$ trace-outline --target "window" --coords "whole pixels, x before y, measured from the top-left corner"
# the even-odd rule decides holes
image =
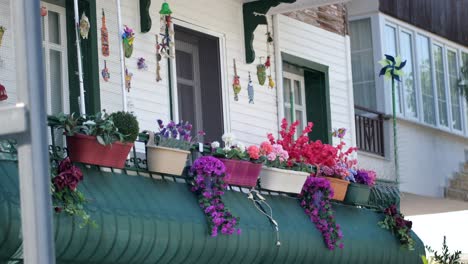
[[[412,35],[410,33],[402,31],[400,35],[400,51],[401,57],[405,59],[407,63],[405,68],[403,68],[404,73],[402,81],[403,90],[405,107],[404,108],[405,114],[407,117],[414,118],[418,118],[418,112],[415,82],[414,76],[413,55],[412,51],[413,47]]]
[[[351,52],[354,99],[355,104],[359,106],[371,109],[377,109],[375,83],[374,62],[372,38],[371,26],[370,19],[363,19],[363,20],[350,21]]]
[[[443,57],[443,50],[442,46],[435,44],[433,46],[433,52],[435,72],[435,85],[437,93],[437,99],[439,115],[439,125],[446,127],[448,127],[448,113],[447,106],[448,106],[447,102],[445,84],[445,77]]]
[[[424,122],[432,125],[436,125],[435,113],[434,96],[432,82],[432,70],[430,56],[430,52],[429,39],[426,37],[418,34],[417,39],[417,49],[418,59],[417,64],[419,69],[420,83],[422,96],[423,112],[423,118]]]
[[[297,129],[296,135],[299,136],[303,129],[305,128],[307,121],[305,102],[305,96],[304,79],[303,75],[294,74],[289,72],[283,72],[283,87],[284,109],[285,117],[290,124],[295,121],[299,121],[299,125]]]
[[[385,34],[385,38],[384,53],[392,56],[396,56],[398,53],[397,47],[396,28],[392,26],[386,24],[384,34]],[[396,87],[395,95],[395,99],[397,108],[396,110],[398,113],[402,113],[401,97],[401,84],[398,83]],[[391,89],[389,82],[385,82],[386,89]]]
[[[448,76],[449,83],[450,89],[451,108],[452,116],[452,128],[461,132],[462,128],[462,120],[461,101],[460,94],[458,88],[458,76],[457,57],[457,53],[449,49],[447,52]]]

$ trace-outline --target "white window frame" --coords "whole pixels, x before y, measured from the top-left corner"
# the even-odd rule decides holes
[[[450,52],[454,52],[455,54],[457,73],[457,85],[460,72],[461,65],[461,61],[459,57],[459,51],[455,48],[451,46],[447,45],[446,46],[445,50],[446,68],[446,74],[447,78],[446,83],[447,91],[450,96],[449,98],[450,102],[450,108],[449,106],[450,114],[450,118],[449,122],[450,124],[450,128],[452,132],[459,135],[463,135],[464,127],[464,117],[463,112],[465,109],[463,106],[463,101],[461,100],[464,100],[463,96],[459,95],[458,98],[458,103],[460,108],[461,114],[460,119],[461,117],[461,130],[458,130],[453,127],[452,104],[452,99],[450,83],[449,68],[448,53]]]
[[[445,45],[428,37],[430,41],[430,45],[432,70],[432,77],[434,98],[436,109],[436,127],[437,127],[445,131],[450,131],[450,123],[451,116],[448,110],[451,106],[448,99],[447,94],[448,89],[446,80],[447,78],[446,72]],[[438,90],[436,76],[436,67],[435,63],[434,50],[435,52],[434,46],[437,46],[441,48],[442,56],[442,63],[444,75],[444,88],[446,103],[447,119],[447,126],[441,124],[440,119],[440,112],[439,105]]]
[[[283,71],[283,79],[280,81],[284,81],[285,78],[290,80],[291,81],[290,88],[292,97],[295,101],[294,86],[294,81],[298,81],[300,83],[301,97],[301,101],[302,105],[299,105],[294,101],[294,106],[294,111],[291,111],[291,121],[293,122],[297,120],[296,115],[296,110],[298,110],[302,112],[302,126],[304,129],[307,125],[307,114],[305,94],[305,80],[303,74],[302,76],[297,74],[292,73]],[[291,103],[286,103],[284,99],[283,100],[283,108],[284,110],[287,106],[290,110],[292,107]],[[283,119],[286,115],[284,114]],[[283,86],[284,88],[284,83]]]
[[[409,30],[403,27],[398,27],[398,33],[397,31],[399,41],[397,44],[401,54],[401,41],[400,34],[404,33],[410,35],[411,45],[411,50],[412,60],[413,64],[411,66],[413,70],[413,84],[415,93],[416,105],[416,117],[407,116],[406,104],[406,96],[404,86],[402,86],[402,98],[401,98],[403,106],[402,109],[402,115],[408,119],[414,121],[419,121],[421,117],[420,105],[422,105],[422,101],[420,98],[421,94],[418,80],[419,74],[417,67],[416,41],[416,37],[411,30]],[[403,76],[403,81],[405,80],[405,76]]]

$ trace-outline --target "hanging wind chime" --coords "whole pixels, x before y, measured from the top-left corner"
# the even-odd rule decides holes
[[[124,27],[124,31],[122,35],[123,46],[124,50],[124,55],[126,58],[130,58],[133,52],[133,47],[135,36],[133,29],[129,28],[126,24]]]
[[[253,84],[250,73],[249,71],[248,80],[249,78],[248,84],[247,91],[248,89],[249,104],[254,104],[254,89]]]
[[[109,45],[109,41],[108,30],[106,24],[106,19],[104,9],[102,9],[102,18],[101,37],[101,46],[102,54],[104,57],[108,57],[110,54]]]
[[[160,50],[158,41],[159,39],[157,34],[155,35],[156,43],[156,47],[155,45],[156,51],[156,81],[158,82],[162,80],[160,72],[161,69],[160,62],[162,58],[162,57],[159,51]]]
[[[234,100],[237,101],[239,100],[238,95],[240,92],[241,91],[240,78],[238,75],[237,71],[236,62],[234,58],[233,60],[234,74],[234,78],[232,86],[233,86],[234,96]]]
[[[272,77],[271,59],[270,61],[271,56],[270,49],[273,44],[273,39],[269,30],[268,23],[267,24],[267,29],[268,27],[267,34],[267,59],[264,65],[266,69],[269,69],[268,82],[268,86],[271,90],[272,89],[275,87],[275,83]]]
[[[83,39],[88,39],[89,32],[90,28],[90,23],[88,18],[83,11],[80,22],[80,34]]]
[[[104,68],[101,72],[101,74],[105,82],[108,82],[110,78],[110,73],[107,67],[107,63],[105,59],[104,62]]]
[[[160,14],[160,31],[161,41],[158,45],[159,53],[163,56],[167,58],[174,58],[175,53],[174,38],[174,31],[171,26],[172,22],[172,15],[171,17],[172,12],[168,4],[165,0],[161,7]]]

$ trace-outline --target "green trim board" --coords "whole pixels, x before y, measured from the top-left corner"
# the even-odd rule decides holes
[[[88,17],[91,25],[88,40],[81,39],[81,46],[83,65],[83,78],[85,90],[85,105],[87,114],[94,114],[101,110],[100,91],[100,81],[99,83],[100,73],[98,55],[97,13],[96,8],[96,0],[79,0],[79,6],[80,18],[83,10]],[[79,87],[79,81],[77,73],[78,72],[76,48],[74,13],[73,1],[66,1],[65,8],[66,6],[67,43],[69,88],[70,108],[70,112],[74,112],[79,113],[79,103],[78,98],[80,94]]]
[[[140,10],[140,25],[141,31],[142,33],[146,33],[150,31],[152,26],[152,21],[150,13],[151,0],[140,0],[139,8]]]
[[[262,14],[266,14],[270,8],[275,7],[282,3],[293,3],[297,0],[259,0],[257,1],[249,2],[243,4],[244,33],[245,49],[246,55],[246,63],[249,64],[254,62],[255,58],[255,52],[253,46],[254,36],[254,32],[259,25],[267,25],[267,20],[265,16],[255,15],[254,13]]]
[[[175,182],[101,171],[95,167],[87,168],[81,166],[84,176],[84,181],[79,187],[89,200],[86,209],[98,224],[97,228],[89,227],[79,228],[79,220],[63,214],[54,216],[55,248],[57,263],[87,264],[92,263],[106,264],[115,263],[135,264],[156,263],[323,263],[331,264],[346,263],[377,263],[381,264],[390,263],[420,263],[420,255],[425,254],[423,242],[413,233],[416,250],[410,251],[401,247],[396,237],[390,232],[377,226],[377,222],[383,219],[383,215],[371,210],[338,204],[333,204],[336,220],[342,227],[345,248],[331,251],[326,248],[321,234],[300,206],[298,200],[280,195],[264,195],[272,209],[279,226],[281,246],[277,248],[275,232],[267,218],[256,209],[245,193],[227,191],[223,199],[233,214],[240,217],[241,235],[210,237],[205,217],[188,185]],[[19,199],[18,164],[12,161],[0,161],[0,244],[0,262],[16,259],[22,259],[20,206]]]
[[[332,130],[331,123],[330,97],[329,84],[329,67],[312,61],[282,52],[281,54],[282,60],[290,64],[292,64],[304,69],[304,74],[306,103],[307,119],[308,122],[313,122],[314,126],[312,131],[308,136],[313,140],[320,140],[325,143],[332,143],[331,130]]]

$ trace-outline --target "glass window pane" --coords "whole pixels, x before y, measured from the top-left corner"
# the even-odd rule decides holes
[[[49,58],[50,66],[50,71],[49,75],[50,77],[51,99],[50,103],[52,112],[51,114],[56,114],[64,111],[62,101],[63,96],[62,87],[62,52],[54,50],[50,50],[50,60]]]
[[[291,124],[293,122],[292,119],[291,112],[291,108],[287,106],[285,106],[284,111],[284,113],[285,117],[289,124]]]
[[[177,77],[180,77],[187,80],[194,80],[194,68],[193,55],[190,53],[179,50],[176,50],[176,55],[177,61],[176,62]]]
[[[468,53],[462,53],[462,66],[467,68],[468,70]],[[464,100],[466,104],[465,105],[465,121],[466,127],[468,130],[468,100],[462,99]],[[465,83],[467,83],[468,81],[467,79],[465,79]],[[468,95],[464,95],[467,96],[468,96]]]
[[[290,103],[291,101],[291,80],[287,78],[283,78],[283,98],[285,103]]]
[[[385,38],[385,54],[392,55],[390,56],[396,57],[398,53],[397,52],[396,28],[392,26],[386,24],[384,32]],[[400,97],[401,99],[401,85],[399,82],[396,86],[395,98],[396,102],[397,109],[395,110],[399,113],[402,113],[402,103]],[[385,89],[391,89],[391,83],[386,81],[385,84]]]
[[[296,110],[295,112],[296,120],[299,121],[299,124],[297,128],[296,135],[299,137],[301,134],[304,128],[303,112],[299,110]]]
[[[44,42],[45,38],[45,17],[42,17],[41,15],[41,31],[42,39]]]
[[[371,19],[363,19],[361,20],[351,21],[350,24],[351,51],[352,69],[354,96],[355,104],[364,107],[376,110],[377,109],[376,96],[374,64],[373,49],[371,25]]]
[[[60,16],[57,12],[49,11],[47,16],[48,20],[49,34],[49,42],[56,44],[61,44],[60,31]]]
[[[458,130],[462,130],[461,107],[461,103],[460,105],[461,100],[459,91],[458,87],[457,56],[456,52],[448,50],[447,55],[447,59],[449,76],[450,94],[451,103],[452,117],[452,128]]]
[[[432,82],[431,65],[430,59],[429,38],[419,35],[417,37],[417,53],[419,73],[420,74],[421,90],[423,100],[423,104],[424,122],[430,124],[435,125],[435,110],[433,90]]]
[[[405,98],[405,115],[409,117],[416,118],[418,117],[417,108],[416,90],[415,88],[414,77],[413,60],[412,47],[413,45],[411,35],[403,31],[400,36],[400,43],[401,55],[402,59],[407,61],[406,66],[403,70],[404,74],[402,82],[403,90]]]
[[[294,81],[294,101],[296,105],[302,105],[302,96],[301,85],[299,81],[295,80]]]
[[[447,101],[445,87],[444,65],[443,62],[443,48],[437,45],[433,45],[433,51],[435,71],[436,85],[437,92],[437,96],[439,111],[439,121],[440,125],[444,126],[448,126],[448,118]]]

